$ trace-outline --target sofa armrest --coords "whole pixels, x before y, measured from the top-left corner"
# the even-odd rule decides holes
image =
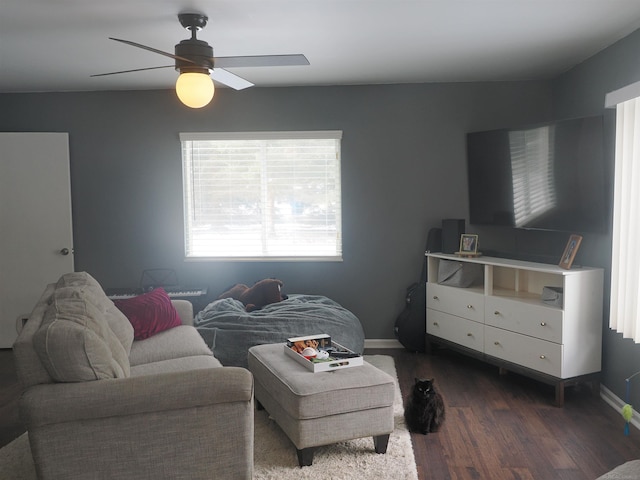
[[[189,325],[193,326],[193,321],[194,317],[193,310],[193,306],[191,302],[187,300],[177,299],[171,299],[172,303],[177,312],[181,319],[183,325]]]
[[[253,397],[253,377],[247,369],[236,367],[218,367],[182,372],[176,372],[119,379],[110,379],[87,382],[38,385],[25,390],[20,403],[21,415],[29,427],[87,420],[135,415],[173,410],[181,410],[226,403],[251,402]]]

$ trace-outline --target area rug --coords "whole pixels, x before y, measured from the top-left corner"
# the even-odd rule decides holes
[[[375,454],[372,437],[364,438],[316,448],[312,466],[299,468],[295,448],[276,423],[269,419],[265,410],[255,411],[254,480],[316,480],[326,478],[334,480],[387,480],[391,479],[418,480],[414,454],[409,433],[405,427],[403,415],[403,403],[397,380],[397,375],[392,357],[381,355],[365,356],[365,360],[394,377],[396,392],[394,407],[395,431],[391,434],[386,454]],[[12,479],[37,480],[29,447],[27,434],[24,434],[0,450],[0,479]]]

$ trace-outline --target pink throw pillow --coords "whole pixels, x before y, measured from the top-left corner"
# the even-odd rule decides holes
[[[155,334],[182,324],[181,320],[170,299],[164,289],[160,288],[156,288],[151,292],[128,299],[114,300],[114,304],[121,310],[131,323],[134,329],[134,340],[140,340],[148,338]]]

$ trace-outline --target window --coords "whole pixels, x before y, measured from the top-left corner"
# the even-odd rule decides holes
[[[272,260],[342,260],[340,158],[341,131],[313,132],[190,133],[180,134],[182,146],[186,257],[199,259]]]

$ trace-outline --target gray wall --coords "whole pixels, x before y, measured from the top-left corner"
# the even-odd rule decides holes
[[[77,269],[90,271],[105,287],[136,286],[143,269],[165,267],[176,269],[182,282],[209,285],[213,297],[233,282],[251,283],[265,277],[282,278],[286,291],[329,295],[360,316],[367,338],[393,338],[393,323],[403,306],[405,287],[418,279],[427,232],[444,218],[468,218],[464,134],[469,131],[602,113],[605,93],[640,80],[640,31],[636,32],[556,79],[545,82],[485,83],[254,89],[237,92],[219,88],[212,104],[200,112],[181,107],[172,91],[17,94],[0,94],[0,131],[62,131],[70,133],[73,211]],[[343,129],[343,185],[344,263],[295,263],[183,262],[181,170],[179,131],[309,130]],[[481,246],[552,263],[557,262],[568,234],[468,227],[480,235]],[[640,347],[608,329],[608,299],[606,295],[603,316],[603,384],[624,399],[624,379],[640,369]],[[609,235],[586,235],[575,262],[606,268],[605,292],[608,292],[611,240]],[[608,155],[613,167],[613,112],[607,112]],[[635,385],[631,404],[640,404],[640,385]]]
[[[565,117],[588,115],[604,111],[605,94],[625,86],[640,81],[640,29],[621,41],[556,79],[553,84],[554,107],[557,115]],[[608,328],[608,317],[609,297],[605,295],[605,306],[603,326],[603,376],[602,383],[616,394],[621,399],[625,400],[625,379],[640,369],[640,346]],[[591,264],[606,267],[605,285],[605,293],[609,291],[611,248],[610,237],[590,239],[592,244],[590,258]],[[629,402],[637,408],[640,403],[640,376],[632,382],[632,395]],[[615,110],[608,110],[607,117],[610,130],[614,132]],[[613,166],[613,153],[610,157]]]
[[[394,320],[403,307],[406,286],[419,279],[428,229],[440,225],[441,218],[467,218],[465,132],[544,120],[552,115],[550,82],[517,82],[296,88],[254,88],[239,92],[219,88],[213,103],[201,111],[188,109],[179,104],[172,91],[12,94],[0,95],[0,131],[69,131],[76,269],[91,272],[105,287],[136,286],[144,268],[175,268],[182,283],[208,284],[213,297],[235,282],[250,283],[269,276],[283,279],[286,293],[326,294],[354,312],[362,321],[367,338],[393,338]],[[204,131],[317,130],[343,130],[342,161],[344,262],[337,263],[298,263],[184,262],[180,143],[178,132]]]

